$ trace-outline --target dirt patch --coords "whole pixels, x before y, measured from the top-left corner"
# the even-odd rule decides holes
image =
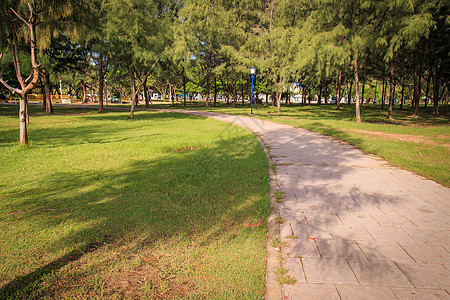
[[[181,152],[194,151],[198,150],[198,147],[194,146],[185,146],[187,147],[182,147],[175,150],[177,152]]]
[[[436,146],[440,146],[449,147],[450,145],[447,143],[442,143],[438,141],[433,140],[433,138],[449,139],[450,137],[446,135],[440,135],[432,137],[420,135],[397,134],[391,133],[372,131],[352,129],[353,130],[347,129],[349,130],[341,130],[347,132],[353,132],[363,134],[367,136],[373,136],[381,138],[387,140],[389,139],[394,140],[401,140],[401,141],[432,145]]]

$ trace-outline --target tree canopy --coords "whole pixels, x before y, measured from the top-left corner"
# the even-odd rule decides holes
[[[269,1],[189,0],[184,1],[168,0],[73,0],[69,1],[47,0],[9,0],[1,2],[0,49],[0,77],[4,87],[0,91],[4,94],[10,92],[26,94],[41,84],[54,85],[49,75],[62,69],[64,64],[77,74],[70,86],[83,93],[84,101],[89,88],[98,96],[101,112],[103,103],[103,90],[106,79],[113,90],[131,96],[131,117],[141,91],[147,94],[149,88],[171,98],[172,103],[181,90],[185,98],[189,91],[203,94],[207,105],[220,94],[232,99],[233,106],[239,99],[249,98],[249,67],[257,67],[258,93],[265,93],[277,106],[280,113],[283,99],[289,105],[289,94],[294,86],[300,91],[303,104],[315,97],[318,103],[327,102],[329,95],[337,96],[339,107],[343,98],[356,105],[356,121],[362,121],[360,109],[363,103],[372,100],[389,99],[388,118],[392,118],[392,107],[399,92],[396,86],[402,85],[402,96],[406,85],[413,93],[413,103],[419,116],[419,101],[432,99],[435,114],[439,114],[438,105],[449,92],[449,31],[450,23],[448,2],[441,0],[376,1],[370,0],[273,0]],[[47,74],[42,82],[38,82],[39,74]]]

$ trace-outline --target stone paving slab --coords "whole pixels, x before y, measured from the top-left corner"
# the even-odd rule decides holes
[[[305,300],[315,300],[320,299],[339,300],[341,299],[334,285],[318,284],[296,284],[294,285],[286,285],[284,288],[284,293],[285,297],[282,299],[296,300],[300,299]]]
[[[430,300],[435,300],[450,299],[450,296],[446,291],[442,290],[429,289],[407,288],[397,288],[393,287],[391,289],[397,297],[399,299],[414,299],[421,300],[425,299]]]
[[[347,300],[362,300],[360,299],[369,300],[398,300],[392,290],[388,287],[355,285],[340,285],[342,286],[337,286],[337,290],[340,296],[340,299]]]
[[[375,242],[357,241],[359,246],[369,260],[388,260],[392,261],[415,262],[408,254],[398,243],[390,241],[373,241]]]
[[[359,284],[358,281],[348,263],[346,259],[325,259],[304,258],[302,261],[306,276],[307,283],[315,283],[338,284]]]
[[[425,288],[446,289],[450,288],[450,271],[441,264],[412,263],[396,262],[397,265],[413,284],[416,287],[421,288]]]
[[[287,192],[283,203],[273,203],[272,214],[269,220],[269,233],[283,237],[287,246],[278,251],[267,250],[276,257],[269,256],[265,299],[449,299],[450,275],[450,189],[407,171],[392,167],[385,161],[372,155],[367,155],[347,144],[319,134],[287,125],[246,117],[207,112],[179,111],[183,113],[212,118],[244,127],[257,135],[265,149],[269,162],[277,166],[271,176],[272,196],[278,189]],[[297,280],[296,284],[280,286],[275,279],[277,261],[289,270],[289,274]],[[277,224],[270,221],[279,214],[286,218],[285,224]]]
[[[380,261],[358,260],[348,260],[349,263],[352,269],[359,281],[363,285],[374,285],[389,286],[408,287],[412,287],[413,285],[397,266],[394,262],[390,261]]]
[[[397,243],[417,262],[430,263],[442,263],[440,264],[450,263],[450,255],[448,255],[448,252],[440,247],[434,247],[430,245],[425,243],[413,242],[401,242]]]
[[[356,259],[367,259],[363,252],[361,250],[357,243],[353,241],[343,240],[317,240],[316,243],[322,258],[333,258]]]

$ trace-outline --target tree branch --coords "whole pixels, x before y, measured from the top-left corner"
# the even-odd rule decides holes
[[[10,10],[22,21],[29,27],[30,25],[31,24],[24,19],[11,7],[10,6]]]
[[[22,91],[21,90],[10,86],[7,82],[8,81],[3,80],[3,78],[1,78],[1,73],[0,75],[0,83],[1,83],[9,90],[13,93],[18,93],[19,95]]]

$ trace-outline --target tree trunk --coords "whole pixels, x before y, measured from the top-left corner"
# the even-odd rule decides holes
[[[171,83],[168,83],[169,95],[169,99],[171,102],[172,106],[174,106],[174,99],[172,91],[173,91],[172,88],[172,87]]]
[[[342,74],[342,70],[339,70],[339,74],[337,84],[336,90],[337,94],[336,101],[337,106],[336,109],[339,110],[340,110],[341,92],[341,84]]]
[[[237,86],[237,80],[234,80],[233,89],[233,103],[232,107],[234,108],[236,107],[237,99],[237,89],[236,84]]]
[[[19,134],[20,140],[20,144],[28,144],[27,130],[27,126],[28,112],[27,114],[28,108],[28,104],[27,97],[28,93],[20,93],[19,96],[20,100],[19,101],[19,117],[20,127],[19,125],[20,130]]]
[[[282,93],[284,82],[284,78],[282,77],[281,76],[277,93],[277,112],[280,113],[281,111],[281,103]]]
[[[319,82],[318,93],[318,105],[321,105],[321,100],[322,94],[321,96],[322,88],[322,84],[323,83]]]
[[[390,87],[389,100],[388,117],[386,117],[390,120],[393,120],[392,114],[393,110],[394,94],[394,61],[393,56],[390,60]]]
[[[245,104],[245,98],[243,81],[243,77],[242,74],[240,80],[241,84],[241,88],[242,102],[242,106],[246,105]]]
[[[186,103],[186,78],[184,74],[184,71],[183,74],[183,104],[185,108],[187,104]]]
[[[44,90],[43,98],[47,99],[46,100],[45,103],[45,107],[46,113],[53,114],[53,108],[51,100],[50,81],[50,76],[46,70],[44,68],[42,76],[43,80]]]
[[[362,93],[360,107],[362,107],[364,103],[365,99],[365,84],[366,80],[364,77],[362,87]]]
[[[103,111],[103,93],[104,81],[103,62],[103,56],[104,55],[100,54],[99,59],[99,78],[98,76],[99,84],[98,90],[99,104],[99,113],[102,113]]]
[[[403,107],[404,99],[404,97],[405,81],[403,77],[402,80],[402,85],[401,96],[400,109],[404,108]]]
[[[150,103],[148,95],[148,90],[147,83],[148,77],[145,77],[143,83],[143,90],[145,101],[145,108],[146,110],[150,108]]]
[[[447,109],[449,101],[449,96],[450,92],[449,90],[450,86],[448,84],[447,88],[448,87],[446,91],[445,92],[444,96],[443,96],[445,100],[444,103],[444,114],[448,113],[447,112]]]
[[[438,106],[440,98],[439,92],[440,84],[440,79],[437,72],[436,71],[433,77],[433,115],[438,115]]]
[[[137,102],[136,100],[137,96],[136,81],[134,69],[130,64],[129,69],[130,75],[131,93],[131,101],[130,118],[133,119],[134,117],[135,105],[136,107]]]
[[[359,87],[358,68],[358,61],[357,63],[358,58],[358,54],[356,52],[354,60],[354,68],[355,86],[356,105],[356,122],[361,122],[360,110],[360,106]]]
[[[385,74],[383,74],[382,92],[381,99],[382,97],[381,102],[381,108],[384,109],[385,95],[386,85]]]
[[[277,108],[277,112],[280,113],[281,111],[281,101],[282,93],[278,91],[277,90],[276,96]]]
[[[419,70],[417,74],[417,70],[415,73],[416,81],[417,86],[415,86],[414,99],[415,111],[413,115],[413,117],[418,117],[419,115],[420,102],[421,94],[421,87],[422,67],[422,61],[420,61],[419,66]]]
[[[374,98],[373,103],[375,104],[376,103],[377,95],[377,80],[375,80],[375,85]]]
[[[353,81],[351,80],[350,79],[349,88],[347,94],[348,99],[347,100],[347,104],[349,105],[351,104],[352,90]]]
[[[214,97],[213,104],[214,108],[216,106],[217,98],[217,84],[216,77],[214,77]]]
[[[87,103],[87,90],[86,83],[84,80],[82,83],[82,101],[83,103]]]
[[[178,96],[176,90],[177,90],[175,85],[172,85],[173,91],[173,97],[175,102],[178,103],[179,99],[178,101]]]
[[[42,109],[45,110],[46,108],[46,97],[44,85],[42,82],[42,79],[41,81],[41,86],[42,102]]]
[[[206,82],[206,107],[210,106],[209,105],[210,89],[210,81],[209,66],[208,66]]]
[[[430,79],[430,75],[428,75],[426,86],[425,98],[424,107],[427,108],[429,97],[429,91]]]
[[[268,93],[265,94],[266,102],[266,107],[268,107],[269,106],[268,101],[268,97],[269,97]]]
[[[303,86],[302,93],[302,105],[306,105],[306,103],[307,89],[304,87]]]

